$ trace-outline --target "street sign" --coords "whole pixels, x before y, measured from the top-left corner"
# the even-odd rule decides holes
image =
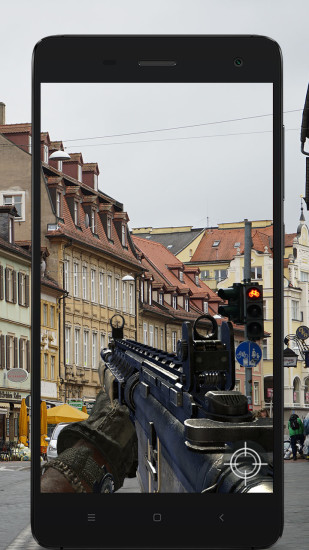
[[[81,399],[68,399],[68,403],[69,405],[74,407],[81,411],[83,406],[83,400]]]
[[[26,381],[28,378],[29,374],[26,370],[19,368],[12,368],[7,371],[7,378],[10,382],[19,383]]]
[[[27,395],[25,399],[25,403],[28,408],[31,406],[31,395],[29,395],[31,394]]]
[[[307,340],[305,339],[309,338],[309,329],[307,326],[303,325],[299,327],[298,327],[296,331],[296,335],[298,339],[303,340]]]
[[[244,367],[248,367],[250,368],[254,367],[261,361],[262,357],[262,351],[259,345],[254,342],[250,341],[244,341],[239,344],[236,350],[236,358],[240,365]]]

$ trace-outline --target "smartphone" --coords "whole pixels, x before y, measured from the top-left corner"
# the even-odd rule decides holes
[[[282,264],[283,228],[282,72],[280,46],[268,37],[240,36],[49,36],[36,45],[33,58],[32,325],[32,529],[36,540],[46,548],[267,548],[283,534],[283,473],[282,448],[283,281]]]

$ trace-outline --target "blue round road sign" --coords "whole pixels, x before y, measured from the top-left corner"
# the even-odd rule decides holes
[[[296,331],[296,336],[301,340],[307,340],[305,339],[309,338],[309,329],[307,326],[303,325],[301,327],[300,325]]]
[[[262,351],[259,345],[254,342],[250,341],[244,341],[239,344],[236,350],[236,358],[240,365],[244,367],[254,367],[261,361],[262,357]]]

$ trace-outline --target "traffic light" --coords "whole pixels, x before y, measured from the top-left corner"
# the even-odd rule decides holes
[[[230,321],[243,324],[244,320],[244,316],[243,283],[234,283],[232,287],[219,289],[218,296],[224,300],[228,301],[228,305],[221,305],[218,309],[218,313],[223,316],[228,317]]]
[[[244,289],[244,319],[246,327],[248,340],[258,340],[264,338],[264,330],[263,307],[263,289],[262,285],[255,283],[246,283]]]

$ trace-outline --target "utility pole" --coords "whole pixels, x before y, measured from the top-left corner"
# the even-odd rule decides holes
[[[245,230],[245,234],[244,257],[244,283],[251,283],[251,250],[252,246],[251,231],[252,224],[246,219],[244,220]],[[245,367],[245,391],[248,401],[248,405],[252,405],[252,381],[253,369],[249,367]],[[247,339],[247,327],[245,323],[244,334],[246,341]]]

